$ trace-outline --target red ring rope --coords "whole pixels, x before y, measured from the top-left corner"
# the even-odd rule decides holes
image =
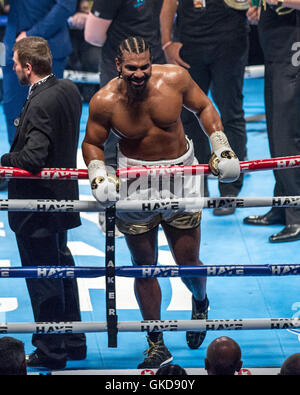
[[[33,174],[25,170],[11,167],[0,167],[0,178],[20,178],[37,179],[78,180],[88,179],[88,169],[53,168],[44,168],[38,174]],[[144,167],[124,168],[116,170],[119,177],[136,177],[140,175],[171,174],[180,173],[184,171],[185,174],[202,174],[206,175],[211,174],[208,164],[198,164],[200,165],[178,166],[164,166]],[[240,162],[241,172],[243,173],[266,170],[276,170],[300,167],[300,156],[290,156],[288,157],[281,157]]]

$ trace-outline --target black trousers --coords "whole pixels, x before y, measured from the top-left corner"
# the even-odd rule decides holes
[[[32,306],[34,319],[37,322],[81,321],[77,283],[76,279],[46,279],[26,279],[27,286]],[[29,237],[16,234],[16,238],[20,255],[22,266],[74,266],[74,261],[71,253],[67,246],[67,231],[51,234],[49,237]],[[32,343],[43,357],[59,360],[66,360],[68,353],[68,349],[75,349],[79,347],[85,346],[86,339],[84,334],[52,334],[46,335],[34,334],[32,338]]]
[[[226,135],[232,148],[240,160],[245,160],[246,154],[246,132],[243,105],[243,88],[244,72],[248,56],[248,35],[246,34],[229,40],[222,38],[213,44],[205,45],[201,44],[196,48],[190,48],[183,46],[180,52],[181,58],[191,66],[189,70],[191,76],[203,91],[206,95],[211,90],[212,97],[219,111]],[[183,109],[181,116],[185,132],[194,142],[195,153],[196,157],[200,163],[208,163],[211,153],[209,140],[206,135],[202,130],[197,119],[190,111]],[[219,189],[221,196],[238,195],[242,187],[243,181],[243,175],[234,183],[219,183]]]
[[[272,157],[292,156],[299,155],[300,151],[300,78],[299,67],[293,66],[291,62],[287,63],[275,63],[267,62],[265,65],[265,104],[266,120],[270,152]],[[274,171],[275,183],[274,192],[274,196],[300,196],[300,168]],[[276,209],[284,213],[286,224],[300,224],[300,207],[286,208]]]
[[[65,69],[97,73],[99,72],[99,59],[101,52],[101,48],[92,45],[85,41],[84,36],[83,30],[70,29],[70,37],[72,42],[73,52],[69,56],[67,64]],[[93,84],[87,84],[83,82],[77,85],[79,89],[84,102],[89,103],[92,97],[99,89],[99,81]]]

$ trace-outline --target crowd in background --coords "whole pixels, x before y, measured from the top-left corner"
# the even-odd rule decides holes
[[[101,48],[97,46],[89,44],[84,38],[84,28],[87,16],[92,3],[90,0],[78,0],[75,14],[69,18],[68,25],[73,48],[73,52],[69,56],[66,66],[66,69],[86,72],[100,73],[100,58]],[[259,65],[263,64],[263,55],[258,36],[257,26],[250,26],[249,39],[249,49],[247,61],[247,65]],[[99,88],[99,84],[98,82],[94,84],[79,83],[79,88],[84,102],[88,103],[93,95]],[[0,16],[7,16],[9,12],[9,0],[0,0]],[[0,42],[2,42],[4,36],[6,23],[4,18],[0,24]],[[3,93],[2,90],[2,80],[0,80],[0,101],[1,103]]]

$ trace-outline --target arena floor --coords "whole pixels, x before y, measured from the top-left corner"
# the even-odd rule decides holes
[[[243,224],[242,220],[247,215],[265,213],[268,209],[262,208],[244,208],[236,210],[235,214],[227,217],[214,217],[211,210],[204,210],[202,225],[202,241],[200,255],[203,262],[210,265],[237,264],[253,265],[258,264],[271,264],[298,263],[299,241],[275,245],[268,242],[268,237],[282,228],[281,226],[253,227]],[[258,277],[208,278],[207,289],[210,302],[209,318],[265,318],[300,317],[300,299],[299,290],[300,280],[298,276],[285,277]],[[222,335],[231,336],[241,345],[243,366],[250,369],[254,368],[272,367],[275,374],[281,364],[289,355],[300,351],[300,331],[278,330],[244,330],[242,331],[209,331],[203,344],[198,350],[190,350],[186,344],[184,332],[165,332],[164,336],[166,344],[174,356],[174,362],[199,374],[203,374],[204,360],[207,346],[215,338]],[[136,367],[144,358],[143,352],[147,347],[145,333],[118,333],[118,348],[107,348],[107,333],[88,333],[87,337],[88,351],[87,358],[82,361],[68,361],[65,373],[87,374],[91,372],[101,374],[114,374],[110,370],[124,372],[128,374],[137,374]],[[105,239],[97,225],[97,213],[81,213],[82,226],[69,232],[69,245],[78,266],[104,266],[104,255]],[[33,317],[31,307],[24,279],[2,279],[0,295],[0,322],[33,322]],[[179,278],[159,279],[162,289],[162,319],[174,319],[183,320],[190,319],[191,300],[190,295]],[[101,277],[93,279],[78,279],[82,317],[82,321],[105,321],[105,279]],[[133,278],[120,278],[116,280],[118,320],[123,321],[138,321],[142,319],[133,292]],[[21,266],[14,236],[8,225],[7,212],[0,212],[0,266]],[[247,122],[248,152],[248,160],[269,158],[265,120],[258,122]],[[272,196],[274,183],[273,172],[263,171],[246,176],[240,196]],[[263,79],[246,79],[244,88],[246,117],[264,113],[263,96]],[[116,239],[116,266],[130,266],[130,257],[123,237]],[[163,231],[160,231],[159,244],[159,265],[174,265]],[[1,147],[0,154],[7,152],[8,148],[2,105],[0,111],[0,135]],[[86,201],[90,196],[90,189],[88,181],[80,181],[80,199]],[[27,354],[33,351],[30,334],[14,335],[24,341]],[[84,137],[88,106],[84,104],[81,126],[80,144]],[[210,196],[218,196],[216,179],[209,179]],[[84,168],[80,149],[78,155],[78,168]],[[29,369],[29,373],[46,373],[46,369]],[[7,192],[0,192],[0,199],[6,199]]]

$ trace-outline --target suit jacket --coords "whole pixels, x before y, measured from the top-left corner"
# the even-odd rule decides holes
[[[28,36],[38,36],[42,37],[48,41],[52,53],[53,59],[62,59],[69,55],[73,50],[69,34],[67,19],[75,13],[76,9],[76,0],[10,0],[10,10],[4,40],[3,40],[6,47],[6,64],[12,63],[12,49],[17,35],[22,31],[26,31]]]
[[[69,80],[61,80],[52,75],[46,81],[35,87],[25,104],[19,120],[19,124],[10,152],[1,157],[1,165],[21,168],[37,174],[43,167],[76,168],[76,162],[81,112],[81,100],[79,92],[75,84]],[[36,237],[43,237],[81,225],[79,213],[42,213],[20,212],[9,212],[9,223],[12,230],[18,234]],[[44,199],[67,200],[79,199],[78,181],[50,180],[52,181],[39,180],[11,179],[8,186],[8,199]]]

